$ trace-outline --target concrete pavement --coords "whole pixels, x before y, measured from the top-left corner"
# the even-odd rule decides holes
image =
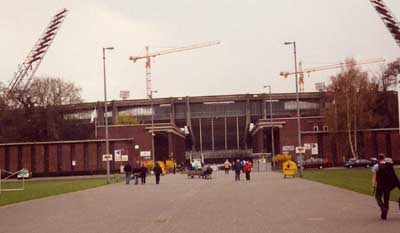
[[[160,232],[173,233],[205,232],[216,233],[222,232],[239,233],[341,233],[374,233],[378,232],[393,233],[400,233],[400,212],[396,204],[392,202],[387,221],[380,220],[378,207],[372,197],[302,179],[283,179],[279,173],[272,172],[252,173],[252,180],[235,182],[233,173],[226,175],[219,171],[212,180],[188,179],[182,174],[162,176],[160,185],[155,184],[154,177],[150,177],[146,185],[127,185],[120,183],[83,191],[56,196],[0,207],[0,233],[24,233],[28,232],[39,233],[96,233],[115,232],[156,233]]]

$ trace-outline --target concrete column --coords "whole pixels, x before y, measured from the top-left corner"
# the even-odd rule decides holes
[[[175,156],[174,150],[175,148],[174,137],[175,136],[170,133],[168,133],[168,157],[169,159],[174,156]]]
[[[118,115],[118,109],[116,105],[116,102],[115,101],[111,101],[112,115],[112,124],[115,125],[119,123],[118,120],[119,122]]]
[[[104,102],[97,102],[96,106],[97,112],[97,123],[98,125],[102,125],[106,124],[104,122]]]
[[[266,152],[268,151],[264,151],[264,134],[263,129],[262,129],[258,131],[255,136],[256,138],[256,152],[259,153]]]
[[[186,124],[189,129],[191,138],[192,140],[192,151],[195,151],[196,149],[196,140],[195,133],[192,126],[191,121],[190,101],[188,95],[186,98]]]
[[[212,131],[211,129],[212,144],[212,149],[214,152],[214,121],[212,117],[211,120],[211,127]]]
[[[228,147],[227,146],[227,119],[225,116],[224,121],[224,129],[225,135],[224,133],[225,139],[224,143],[225,141],[225,149],[226,151]]]
[[[250,114],[251,114],[250,106],[250,102],[249,95],[247,95],[246,105],[245,109],[246,115],[246,122],[243,140],[244,149],[248,149],[247,143],[247,139],[248,135],[250,122],[251,118]]]
[[[175,125],[175,107],[174,100],[175,99],[171,98],[170,103],[170,123]]]

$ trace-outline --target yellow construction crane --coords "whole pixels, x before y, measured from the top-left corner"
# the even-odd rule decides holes
[[[147,98],[151,98],[152,96],[151,79],[151,58],[154,58],[161,55],[165,55],[167,54],[180,52],[200,48],[207,47],[220,44],[220,41],[209,41],[211,42],[207,42],[196,44],[175,48],[161,51],[152,53],[151,54],[149,50],[149,46],[145,46],[146,52],[146,54],[141,56],[130,56],[129,59],[130,60],[134,62],[141,59],[146,59],[146,65],[145,63],[146,73],[146,86]]]
[[[303,63],[299,62],[299,70],[297,73],[300,75],[299,80],[299,90],[300,92],[304,92],[304,75],[305,73],[309,75],[312,72],[341,68],[349,66],[349,64],[345,63],[341,63],[316,67],[302,69],[302,64]],[[360,65],[370,64],[374,63],[385,62],[385,59],[371,59],[360,61],[356,63],[357,66]],[[296,73],[294,72],[280,72],[280,75],[285,77],[286,78],[290,75],[292,75]]]

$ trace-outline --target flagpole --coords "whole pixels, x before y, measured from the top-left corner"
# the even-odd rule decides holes
[[[97,140],[98,135],[97,134],[97,117],[98,113],[97,115],[97,110],[95,106],[95,116],[94,114],[95,118],[94,117],[95,124],[95,137]]]
[[[94,119],[95,123],[95,137],[97,140],[97,117]]]

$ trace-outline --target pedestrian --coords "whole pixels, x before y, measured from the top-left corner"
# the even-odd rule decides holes
[[[241,164],[239,160],[237,160],[233,167],[233,169],[235,172],[235,181],[240,181],[240,175],[242,168]]]
[[[375,198],[379,207],[381,211],[381,219],[386,220],[389,207],[390,192],[396,187],[400,188],[399,178],[397,177],[393,168],[393,163],[385,159],[385,154],[378,154],[378,163],[373,166],[372,170],[373,174],[372,181],[372,186],[375,192]],[[382,200],[383,197],[383,202]]]
[[[138,183],[138,182],[140,175],[140,167],[136,167],[132,169],[132,172],[135,180],[134,184],[137,185]]]
[[[153,169],[154,175],[155,175],[156,183],[157,184],[159,184],[160,180],[160,175],[162,172],[162,170],[159,164],[157,163],[156,163]]]
[[[231,167],[231,164],[228,159],[224,162],[224,166],[225,174],[229,174],[229,171]]]
[[[243,169],[245,173],[246,179],[247,180],[249,181],[250,179],[250,175],[252,168],[252,163],[249,161],[251,160],[247,161],[246,161],[244,165],[244,168]]]
[[[143,163],[140,168],[140,173],[141,183],[143,186],[146,182],[146,177],[148,170],[144,165]]]
[[[130,182],[131,175],[132,171],[132,167],[130,165],[128,161],[124,166],[125,178],[127,186]]]

